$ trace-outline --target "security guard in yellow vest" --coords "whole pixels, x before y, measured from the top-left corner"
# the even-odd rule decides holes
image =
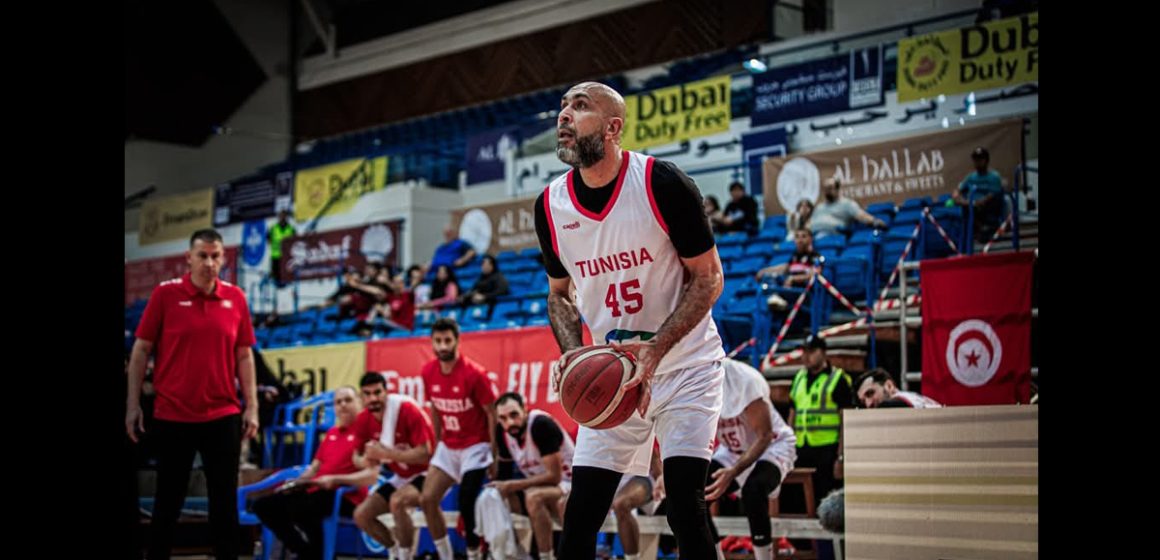
[[[826,341],[822,338],[811,335],[803,345],[803,357],[804,367],[796,373],[791,386],[790,395],[794,410],[791,416],[797,439],[797,467],[810,467],[816,469],[813,479],[816,506],[831,490],[840,486],[842,455],[841,426],[842,422],[841,409],[853,408],[853,395],[851,378],[845,371],[829,364],[826,355]]]
[[[279,220],[276,224],[272,226],[268,233],[270,248],[271,277],[278,286],[282,286],[283,282],[281,278],[281,257],[282,241],[295,235],[296,231],[293,225],[289,223],[289,211],[284,209],[279,212]]]

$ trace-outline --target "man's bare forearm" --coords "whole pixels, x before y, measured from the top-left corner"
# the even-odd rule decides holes
[[[562,354],[583,346],[582,330],[579,311],[570,298],[555,292],[550,292],[547,299],[547,309],[552,329]]]
[[[547,471],[546,472],[527,478],[515,480],[511,483],[513,491],[524,491],[530,488],[541,486],[554,486],[558,484],[562,478],[560,472],[554,473]]]
[[[252,351],[248,346],[238,351],[237,370],[245,402],[245,406],[257,411],[258,405],[256,375],[256,368]]]
[[[499,457],[498,444],[496,438],[496,428],[497,422],[496,415],[493,408],[489,406],[484,407],[488,421],[489,445],[492,457]]]
[[[132,350],[128,372],[128,390],[126,402],[129,409],[140,408],[140,399],[141,391],[146,374],[147,364],[149,357],[149,352],[140,344],[135,344]]]
[[[298,478],[306,480],[314,478],[320,468],[321,464],[319,460],[315,459],[311,463],[303,472]]]
[[[377,466],[370,466],[348,475],[344,475],[342,483],[351,486],[364,487],[368,487],[374,484],[381,469]]]
[[[377,477],[377,469],[372,467],[368,467],[352,473],[330,475],[332,479],[336,484],[348,486],[354,486],[358,487],[371,485]]]
[[[400,452],[396,457],[395,462],[405,463],[411,465],[421,464],[429,462],[432,453],[426,444],[420,446],[407,449]]]
[[[773,436],[772,432],[767,432],[759,435],[756,440],[742,455],[738,460],[734,467],[738,473],[742,472],[748,468],[758,460],[766,450],[773,440]]]
[[[710,310],[722,291],[723,287],[723,279],[720,273],[715,273],[709,275],[695,276],[693,280],[687,287],[681,297],[678,306],[660,328],[656,336],[656,350],[662,357],[701,321]]]
[[[432,422],[436,438],[436,441],[442,441],[442,422],[441,417],[434,405],[432,403],[429,408],[431,414]]]

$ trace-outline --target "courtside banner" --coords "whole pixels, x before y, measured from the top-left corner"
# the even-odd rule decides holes
[[[402,219],[370,223],[354,227],[313,233],[287,238],[282,241],[281,279],[313,279],[336,276],[342,268],[351,267],[361,269],[367,262],[377,262],[397,267],[401,243]]]
[[[727,75],[651,91],[625,98],[626,108],[626,121],[623,128],[622,147],[629,150],[640,150],[647,147],[672,143],[708,135],[729,131],[731,119],[731,77]]]
[[[453,226],[459,233],[459,237],[471,244],[478,254],[487,253],[495,254],[505,251],[518,251],[526,248],[539,247],[539,242],[535,228],[534,209],[535,197],[458,209],[451,212]]]
[[[333,164],[297,171],[294,180],[294,201],[295,219],[301,223],[314,219],[326,207],[325,215],[336,215],[349,211],[361,196],[385,188],[387,178],[388,160],[386,156],[371,158],[356,158]],[[338,198],[327,208],[329,201],[338,194]],[[343,186],[349,179],[351,183],[344,191]]]
[[[548,412],[571,434],[576,435],[577,425],[564,411],[557,394],[551,390],[551,366],[561,355],[551,327],[543,326],[461,333],[460,352],[488,369],[489,375],[499,392],[514,391],[522,394],[529,409],[539,409]],[[386,377],[388,391],[407,395],[426,405],[426,395],[420,373],[423,365],[434,359],[430,336],[377,340],[366,342],[366,366],[369,371],[378,371]],[[590,337],[585,329],[585,344],[591,344]]]
[[[841,194],[865,207],[876,202],[891,202],[897,205],[907,199],[926,196],[936,199],[939,195],[953,193],[966,176],[974,171],[971,153],[977,147],[986,147],[990,154],[990,168],[996,170],[1007,184],[1012,184],[1014,167],[1020,162],[1023,123],[1018,118],[990,124],[966,126],[942,131],[824,150],[811,151],[766,159],[762,165],[766,216],[781,215],[793,210],[800,200],[821,201],[821,184],[832,177],[841,181]]]
[[[897,74],[898,99],[899,103],[946,94],[962,93],[1009,86],[1038,80],[1038,12],[933,34],[899,40]]]
[[[138,233],[138,245],[143,246],[161,242],[187,238],[197,230],[211,228],[213,224],[212,219],[214,189],[202,189],[191,192],[158,198],[146,199],[141,208]]]
[[[303,395],[308,396],[325,392],[341,386],[350,386],[358,389],[360,377],[366,372],[365,363],[366,353],[363,342],[265,349],[260,352],[273,373],[283,384],[299,384],[303,386]]]
[[[754,109],[751,115],[752,126],[779,123],[883,104],[881,47],[876,45],[836,56],[788,66],[771,68],[769,71],[753,75]]]

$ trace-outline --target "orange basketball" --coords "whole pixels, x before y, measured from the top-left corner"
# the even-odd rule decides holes
[[[607,345],[589,346],[576,354],[563,369],[560,382],[560,397],[563,408],[578,424],[595,429],[606,429],[620,425],[631,416],[639,404],[641,393],[639,384],[626,392],[622,386],[634,375],[635,363],[632,357]]]

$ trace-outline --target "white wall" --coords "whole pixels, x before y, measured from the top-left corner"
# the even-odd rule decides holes
[[[483,183],[479,183],[468,186],[461,187],[461,191],[463,200],[463,205],[468,206],[492,203],[508,198],[508,182],[504,179]]]
[[[444,242],[443,230],[451,221],[450,211],[463,206],[463,198],[460,193],[443,189],[433,189],[425,188],[414,190],[412,199],[410,237],[405,241],[412,249],[407,265],[429,262],[438,246]]]

